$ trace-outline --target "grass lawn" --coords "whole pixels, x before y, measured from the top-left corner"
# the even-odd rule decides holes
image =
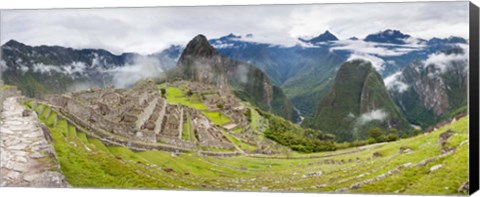
[[[182,89],[175,87],[167,87],[166,90],[166,95],[165,95],[168,102],[172,104],[179,104],[183,105],[200,110],[208,110],[208,107],[202,103],[197,100],[200,100],[193,95],[192,94],[191,98],[187,97]]]
[[[232,121],[226,116],[219,112],[202,112],[205,116],[215,124],[218,125],[223,125],[230,122]]]

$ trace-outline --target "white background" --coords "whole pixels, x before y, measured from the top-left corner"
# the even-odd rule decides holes
[[[74,1],[64,0],[0,0],[0,9],[23,9],[56,8],[90,8],[95,7],[99,8],[104,7],[131,7],[154,6],[181,6],[204,5],[247,5],[270,4],[287,4],[310,3],[349,3],[372,2],[377,2],[374,0],[341,0],[337,1],[333,0],[262,0],[204,0],[200,1],[190,0],[120,0],[78,0]],[[381,196],[379,195],[358,195],[336,194],[314,194],[292,193],[263,193],[241,192],[209,192],[175,191],[143,190],[128,190],[122,189],[118,190],[108,189],[72,189],[18,188],[0,188],[0,197],[13,196],[52,196],[73,197],[77,196],[88,197],[92,196],[113,197],[120,197],[127,196],[131,197],[162,196],[171,196],[180,197],[184,196],[207,197],[236,197],[243,196],[266,197],[283,197],[302,196],[306,197],[311,196],[332,197],[355,196]],[[385,0],[382,2],[415,2],[411,0]],[[480,0],[471,0],[478,6],[480,6]],[[473,196],[480,197],[480,191]],[[416,0],[420,2],[425,0]]]

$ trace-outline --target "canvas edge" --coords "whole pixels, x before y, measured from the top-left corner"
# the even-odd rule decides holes
[[[470,68],[469,85],[469,105],[470,123],[469,127],[470,135],[469,133],[470,138],[469,165],[470,176],[469,189],[470,195],[478,191],[479,187],[479,139],[479,86],[479,9],[474,3],[470,2],[469,11],[469,25],[470,29],[469,36],[469,52],[470,50],[469,59]]]

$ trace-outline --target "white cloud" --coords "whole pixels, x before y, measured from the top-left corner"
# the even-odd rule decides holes
[[[51,75],[53,71],[54,72],[60,73],[66,75],[67,75],[72,78],[76,78],[76,74],[77,74],[81,75],[85,73],[87,67],[84,63],[80,62],[73,62],[73,63],[66,65],[62,65],[58,66],[54,65],[50,65],[42,63],[37,63],[33,64],[32,68],[33,72],[35,72],[44,74],[45,73]]]
[[[65,74],[72,75],[75,73],[80,73],[78,74],[84,73],[87,67],[83,62],[74,62],[70,65],[62,66],[62,68]]]
[[[425,46],[421,44],[413,43],[415,44],[407,44],[403,45],[383,43],[367,42],[360,40],[341,40],[334,43],[334,47],[331,48],[332,51],[339,50],[343,50],[372,55],[382,56],[386,57],[391,56],[400,56],[408,53],[414,51],[423,49]]]
[[[33,72],[38,72],[43,74],[44,73],[51,74],[52,70],[53,71],[60,73],[62,72],[62,69],[58,66],[50,65],[46,65],[42,63],[35,63],[32,68],[33,68]]]
[[[460,54],[456,54],[454,53],[450,54],[440,53],[430,54],[424,64],[426,66],[424,67],[432,65],[439,69],[441,73],[445,73],[452,64],[456,62],[468,62],[469,56],[468,45],[462,44],[457,46],[461,47],[464,51],[464,52]]]
[[[140,56],[142,57],[136,57],[131,61],[134,63],[106,70],[103,70],[104,73],[109,74],[113,77],[113,85],[118,88],[125,88],[133,85],[137,82],[144,79],[152,79],[161,76],[164,72],[161,67],[162,64],[155,58]]]
[[[29,68],[28,67],[24,65],[20,65],[20,69],[22,72],[23,73],[28,72]]]
[[[423,38],[457,36],[468,38],[468,2],[421,2],[417,3],[386,3],[340,4],[292,5],[185,7],[83,9],[15,10],[2,10],[1,27],[2,44],[13,38],[31,45],[57,45],[78,48],[103,48],[117,54],[124,52],[138,52],[143,54],[152,53],[167,47],[171,44],[180,44],[184,45],[197,34],[205,34],[209,39],[233,33],[243,35],[251,33],[254,35],[248,40],[285,45],[293,45],[298,43],[297,37],[317,35],[328,29],[341,39],[345,39],[354,36],[362,38],[371,33],[386,29],[398,29],[413,36]]]
[[[376,56],[367,54],[358,53],[354,53],[346,60],[349,61],[358,60],[362,60],[366,61],[371,62],[372,66],[378,71],[376,72],[381,72],[384,68],[384,64],[385,64],[384,60]]]
[[[370,112],[362,114],[356,121],[356,125],[359,126],[366,124],[372,121],[381,121],[385,120],[388,116],[388,113],[386,112],[382,109],[376,109],[378,110],[373,110]]]
[[[407,84],[401,81],[402,74],[403,73],[399,71],[385,78],[384,81],[385,85],[388,90],[395,90],[401,93],[402,93],[408,89],[409,87]]]

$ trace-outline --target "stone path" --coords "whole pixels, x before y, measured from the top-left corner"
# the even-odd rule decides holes
[[[8,97],[3,104],[4,108],[1,114],[0,119],[0,186],[43,187],[68,187],[65,177],[60,172],[60,167],[57,162],[53,146],[48,143],[44,136],[42,129],[39,127],[37,115],[33,112],[24,117],[22,113],[26,108],[17,102],[16,97]]]

